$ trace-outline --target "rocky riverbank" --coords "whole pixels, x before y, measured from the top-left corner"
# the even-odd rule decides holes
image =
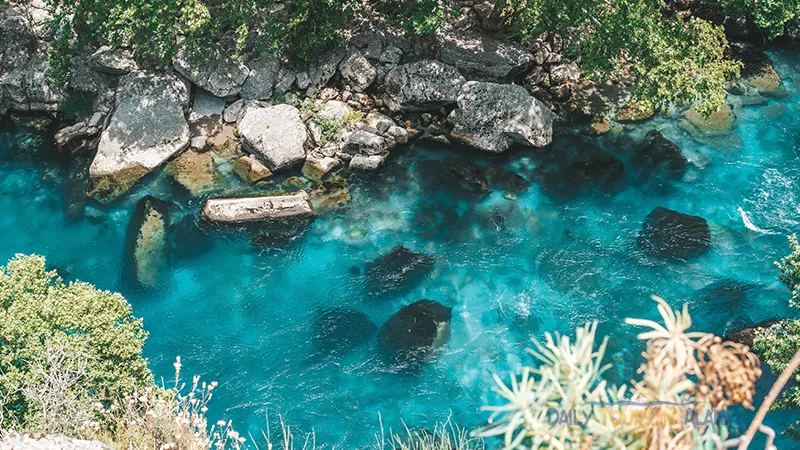
[[[298,67],[273,56],[253,52],[235,55],[233,42],[222,40],[202,60],[182,52],[166,70],[155,71],[140,67],[127,50],[104,47],[87,49],[73,58],[74,73],[62,90],[51,86],[43,27],[49,17],[45,4],[38,0],[25,7],[10,7],[0,13],[3,76],[0,80],[0,114],[46,113],[69,118],[55,136],[55,144],[65,152],[89,155],[87,197],[101,203],[114,202],[144,178],[163,170],[194,197],[221,197],[234,190],[238,196],[272,191],[276,194],[319,187],[324,179],[354,172],[379,170],[394,148],[416,138],[463,145],[498,154],[513,146],[544,148],[551,143],[554,125],[564,124],[588,133],[617,132],[655,113],[629,101],[633,82],[623,79],[601,84],[582,79],[577,64],[563,59],[563,44],[557,37],[536,41],[522,48],[501,38],[499,14],[490,3],[463,2],[459,18],[429,37],[408,36],[385,25],[365,22],[355,25],[345,45]],[[729,104],[707,117],[691,109],[683,113],[682,127],[700,141],[730,134],[736,122],[735,107],[761,104],[786,92],[767,55],[749,44],[734,44],[730,56],[744,62],[743,78],[730,84]]]

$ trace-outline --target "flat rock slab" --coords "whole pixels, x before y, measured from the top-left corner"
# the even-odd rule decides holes
[[[207,200],[202,209],[202,216],[209,221],[222,224],[244,224],[287,219],[304,218],[314,216],[314,211],[308,195],[304,190],[294,194],[253,197],[227,198],[216,198]]]
[[[138,179],[159,166],[188,146],[190,139],[189,127],[184,116],[184,110],[189,100],[189,90],[186,84],[177,77],[170,75],[158,75],[135,72],[122,77],[117,91],[115,111],[108,126],[102,133],[97,152],[89,170],[93,185],[90,195],[101,202],[108,203],[129,189]]]
[[[291,105],[281,104],[264,108],[258,107],[251,107],[247,109],[239,124],[240,135],[243,143],[246,148],[264,158],[274,171],[287,168],[304,161],[306,156],[306,144],[308,137],[306,126],[302,121],[299,110]]]

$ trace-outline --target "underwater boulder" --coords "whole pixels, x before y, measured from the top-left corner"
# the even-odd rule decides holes
[[[631,161],[634,167],[641,171],[644,175],[659,175],[668,178],[675,179],[679,179],[686,173],[688,166],[687,160],[683,155],[679,147],[671,141],[666,138],[657,130],[652,130],[646,134],[646,143],[636,151]]]
[[[409,363],[422,362],[432,356],[434,350],[442,346],[446,341],[449,335],[449,325],[452,315],[452,309],[432,300],[420,300],[402,308],[390,318],[381,328],[379,334],[379,343],[381,350],[385,356],[394,362],[401,363]]]
[[[360,311],[351,308],[339,307],[328,307],[316,309],[312,330],[314,346],[317,351],[326,353],[343,354],[349,352],[368,341],[378,330],[377,326],[373,323],[367,315]]]
[[[432,271],[434,264],[434,258],[430,256],[409,249],[403,245],[399,245],[386,254],[367,264],[366,271],[368,279],[368,289],[370,294],[379,295],[398,290],[410,288],[417,284]]]
[[[167,202],[149,195],[144,197],[137,203],[130,221],[126,238],[125,259],[126,267],[133,280],[144,287],[155,287],[168,268],[168,255],[169,243],[167,229],[169,221],[169,208]]]
[[[709,226],[704,218],[680,213],[663,207],[656,207],[645,219],[637,239],[637,244],[642,251],[651,256],[667,259],[684,260],[701,255],[711,247],[711,235]]]
[[[623,163],[616,157],[606,154],[600,154],[571,161],[565,165],[556,167],[543,169],[537,168],[537,180],[545,193],[550,197],[562,200],[569,200],[581,194],[591,192],[598,192],[607,193],[614,192],[624,187],[625,179],[625,169]]]

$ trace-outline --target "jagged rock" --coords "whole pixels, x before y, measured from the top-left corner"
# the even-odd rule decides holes
[[[560,64],[555,66],[550,69],[550,80],[551,84],[556,85],[574,83],[579,81],[581,73],[576,63],[569,63],[567,64]]]
[[[306,160],[302,169],[302,174],[310,180],[317,181],[322,179],[326,175],[336,168],[341,165],[341,161],[339,159],[331,157],[320,157],[309,155]]]
[[[308,195],[304,190],[293,194],[234,198],[216,198],[207,200],[204,205],[202,211],[203,218],[211,222],[222,224],[239,224],[254,223],[281,220],[306,218],[314,216],[314,211]]]
[[[34,433],[28,432],[21,434],[13,433],[3,436],[0,442],[0,450],[112,450],[102,442],[96,441],[82,440],[68,437],[58,434]]]
[[[466,77],[472,80],[502,82],[507,82],[529,69],[534,63],[533,55],[511,44],[478,33],[450,32],[439,31],[436,35],[436,42],[439,60],[458,69]]]
[[[61,92],[53,87],[49,78],[50,67],[47,54],[47,47],[36,33],[41,25],[37,20],[39,9],[34,5],[23,2],[21,6],[8,6],[0,11],[0,115],[5,114],[7,110],[23,112],[45,112],[58,110],[64,98]]]
[[[164,201],[148,195],[139,200],[134,210],[129,224],[126,242],[125,262],[132,279],[139,284],[148,287],[155,287],[166,273],[168,262],[168,252],[169,246],[167,230],[169,222],[169,205]]]
[[[219,97],[228,97],[239,93],[250,72],[238,57],[232,56],[233,52],[226,50],[224,44],[219,44],[214,48],[208,49],[208,53],[194,56],[181,49],[173,64],[176,70],[198,87],[202,88]]]
[[[245,147],[264,158],[271,165],[273,170],[281,170],[302,162],[306,156],[307,129],[301,119],[299,109],[289,105],[282,104],[264,108],[252,107],[248,108],[239,124],[240,136]]]
[[[296,79],[295,72],[290,69],[289,67],[281,66],[273,88],[273,96],[278,97],[283,96],[291,87],[295,83]]]
[[[404,128],[397,126],[393,125],[386,130],[386,134],[390,136],[394,139],[397,144],[404,144],[408,142],[409,136],[408,131]]]
[[[316,118],[332,121],[344,121],[348,115],[352,113],[352,108],[343,102],[335,100],[331,100],[324,103],[319,111],[315,115]]]
[[[280,72],[280,63],[276,56],[269,54],[250,60],[247,65],[249,68],[249,75],[244,83],[240,92],[240,96],[245,99],[267,100],[272,98],[273,88]]]
[[[715,111],[707,116],[702,113],[695,107],[693,107],[683,113],[684,119],[680,121],[680,126],[696,139],[700,139],[707,137],[723,136],[732,133],[736,122],[736,117],[729,105],[723,104]]]
[[[514,144],[536,147],[542,147],[550,144],[552,137],[552,129],[554,114],[543,104],[532,96],[521,86],[472,81],[464,84],[458,96],[458,108],[453,111],[449,120],[455,125],[450,137],[484,151],[501,153]]]
[[[351,47],[339,66],[339,70],[347,84],[356,92],[362,92],[370,86],[375,80],[377,75],[377,71],[358,49]]]
[[[114,75],[123,75],[138,70],[138,66],[133,58],[132,52],[124,49],[115,49],[108,46],[102,46],[90,56],[89,60],[91,67],[98,71]]]
[[[233,172],[243,180],[252,184],[255,184],[272,176],[272,172],[253,156],[242,156],[235,161],[233,167]]]
[[[649,255],[666,259],[685,260],[705,253],[711,247],[711,236],[709,227],[705,219],[701,217],[684,214],[658,206],[646,217],[641,230],[637,238],[637,243],[640,249]]]
[[[484,30],[491,32],[496,32],[502,29],[504,21],[502,14],[502,9],[497,3],[486,1],[477,4],[473,7],[478,17],[480,26]]]
[[[380,295],[390,292],[412,288],[422,281],[433,269],[434,263],[434,258],[425,254],[413,251],[401,245],[393,248],[390,252],[367,264],[366,268],[367,282],[367,289],[371,295]]]
[[[165,172],[192,194],[192,195],[197,196],[222,188],[225,182],[224,178],[215,165],[211,152],[200,153],[194,150],[189,150],[184,152],[166,166]]]
[[[655,174],[675,179],[680,179],[686,172],[688,168],[688,163],[678,146],[666,138],[657,130],[652,130],[646,134],[646,143],[636,151],[631,160],[633,166],[644,172],[647,175]]]
[[[436,349],[444,345],[449,336],[449,325],[452,314],[452,309],[430,300],[420,300],[402,308],[389,319],[381,328],[379,334],[379,344],[385,356],[395,363],[413,365],[426,361],[433,355]]]
[[[431,109],[456,103],[461,87],[466,81],[454,67],[432,60],[424,60],[398,66],[386,75],[384,86],[391,108],[396,110],[400,109],[409,111]]]
[[[90,196],[103,203],[108,203],[126,191],[140,178],[185,148],[190,143],[189,127],[183,114],[189,100],[189,90],[184,82],[172,75],[157,75],[135,72],[121,77],[116,98],[116,108],[107,128],[103,131],[95,158],[89,170],[93,185]]]
[[[334,49],[322,55],[316,63],[311,65],[309,72],[308,86],[306,90],[306,96],[311,98],[316,97],[317,93],[326,85],[335,74],[338,66],[344,56],[344,49]],[[300,85],[300,79],[298,76],[298,88],[303,89]]]
[[[223,119],[225,123],[234,123],[239,121],[247,108],[247,101],[244,99],[239,99],[226,107],[223,111]]]
[[[342,151],[353,154],[374,155],[385,153],[389,148],[389,142],[383,137],[377,134],[362,129],[348,133],[343,138],[344,145]]]
[[[338,307],[321,308],[316,311],[312,328],[313,341],[317,351],[326,354],[342,355],[351,351],[374,336],[378,330],[377,326],[373,323],[367,315],[355,309]]]
[[[92,117],[61,129],[54,135],[54,142],[58,148],[77,147],[81,147],[79,141],[84,141],[88,138],[94,137],[100,133],[102,124],[102,114],[100,119],[93,115]]]
[[[390,127],[395,126],[394,121],[388,117],[382,114],[375,112],[370,112],[365,119],[365,123],[369,126],[375,128],[378,132],[382,133],[386,133]]]

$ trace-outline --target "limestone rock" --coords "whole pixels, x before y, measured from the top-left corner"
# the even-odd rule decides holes
[[[237,224],[254,223],[278,220],[305,218],[313,216],[314,212],[308,194],[304,191],[300,191],[294,194],[252,197],[230,198],[217,198],[206,200],[202,210],[202,215],[205,219],[215,223],[224,224]]]
[[[169,175],[193,195],[196,196],[219,189],[224,186],[224,178],[215,165],[211,152],[200,153],[194,150],[187,150],[167,165],[165,171]]]
[[[344,144],[343,151],[352,154],[375,155],[382,154],[388,151],[389,147],[389,142],[383,137],[378,134],[362,129],[346,134],[343,139]]]
[[[271,166],[272,170],[281,170],[302,162],[306,156],[306,150],[305,146],[308,138],[306,126],[301,119],[299,109],[289,105],[282,104],[263,108],[251,107],[247,109],[239,125],[240,134],[243,143],[246,148],[264,158]]]
[[[336,168],[341,165],[341,161],[339,159],[332,157],[320,157],[309,155],[306,160],[302,170],[303,175],[310,180],[315,181],[321,180],[326,175]]]
[[[547,146],[552,140],[552,130],[554,115],[545,105],[530,95],[523,87],[517,86],[474,81],[464,84],[458,97],[458,107],[450,116],[454,126],[451,137],[466,144],[488,152],[501,153],[514,144],[535,147]]]
[[[122,77],[117,91],[115,111],[101,137],[97,152],[90,168],[90,176],[94,186],[89,194],[100,202],[108,203],[126,191],[141,177],[151,171],[182,150],[190,143],[189,127],[185,119],[184,112],[189,100],[189,92],[186,84],[173,75],[158,75],[135,72]]]
[[[362,92],[372,84],[375,80],[377,75],[377,71],[373,65],[369,62],[359,50],[355,48],[351,48],[339,65],[339,70],[347,84],[356,92]]]
[[[245,99],[267,100],[272,97],[273,89],[280,70],[280,61],[273,55],[270,54],[253,59],[248,62],[249,74],[241,89],[240,96]]]
[[[440,31],[436,34],[436,38],[439,60],[456,68],[468,79],[484,81],[505,82],[510,81],[530,68],[534,62],[533,55],[511,44],[479,33],[451,32]]]
[[[133,58],[132,52],[124,49],[115,49],[108,46],[102,46],[89,57],[90,64],[95,70],[115,75],[123,75],[138,70],[138,66]]]
[[[242,156],[235,161],[233,167],[233,172],[243,180],[252,184],[255,184],[272,176],[272,172],[253,156]]]
[[[148,195],[142,198],[137,204],[130,221],[126,241],[125,263],[132,278],[135,282],[147,287],[156,287],[167,271],[169,245],[167,231],[169,223],[169,209],[166,202]]]
[[[401,65],[392,70],[386,77],[384,87],[392,108],[411,111],[435,108],[456,103],[461,87],[466,81],[454,67],[432,60],[424,60],[417,62]]]
[[[384,155],[368,155],[354,155],[351,160],[348,167],[352,170],[369,171],[374,171],[382,166],[386,158]]]
[[[223,44],[219,44],[215,48],[209,49],[209,53],[196,56],[190,55],[184,50],[180,51],[173,64],[176,70],[193,83],[219,97],[226,97],[238,94],[241,90],[244,83],[248,77],[250,70],[243,64],[239,58],[232,56],[232,52],[225,49]]]

